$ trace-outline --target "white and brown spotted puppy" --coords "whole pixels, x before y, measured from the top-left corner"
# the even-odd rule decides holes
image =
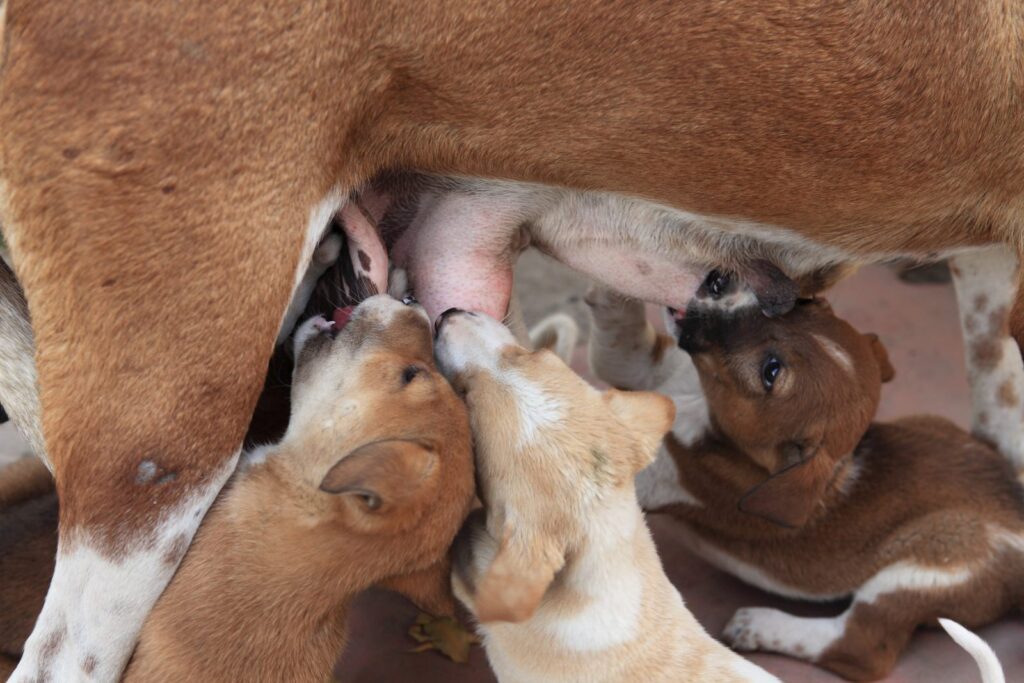
[[[686,525],[691,548],[719,567],[760,588],[789,597],[816,600],[852,598],[850,606],[837,618],[801,618],[768,608],[739,609],[724,634],[737,649],[773,651],[808,660],[853,680],[874,680],[890,671],[917,627],[945,616],[972,627],[985,624],[1024,604],[1024,493],[1009,462],[991,447],[941,418],[920,416],[873,424],[881,384],[893,375],[884,348],[874,335],[863,335],[835,316],[823,299],[803,302],[787,315],[770,320],[759,314],[689,315],[675,322],[676,335],[693,359],[665,335],[657,335],[643,317],[643,305],[602,292],[588,295],[595,324],[591,361],[597,376],[621,388],[656,389],[670,394],[678,407],[675,425],[654,465],[638,477],[639,499],[644,508],[667,510]],[[999,680],[994,656],[981,657],[988,667],[985,680]]]
[[[436,347],[439,366],[467,399],[476,447],[479,492],[487,513],[474,515],[455,545],[454,591],[480,622],[488,657],[500,681],[603,681],[772,681],[776,679],[712,639],[695,620],[665,575],[636,498],[633,481],[636,472],[650,462],[674,416],[669,400],[652,393],[601,392],[584,382],[550,351],[530,352],[518,345],[506,327],[482,314],[450,311],[441,318]]]
[[[206,517],[191,548],[183,536],[159,551],[160,561],[183,563],[143,626],[140,642],[125,674],[126,681],[325,681],[346,639],[345,619],[350,599],[370,585],[384,585],[409,595],[426,609],[445,610],[455,607],[450,594],[448,550],[469,508],[474,484],[467,410],[433,362],[431,328],[422,310],[376,295],[354,309],[339,309],[332,323],[321,318],[309,321],[297,331],[291,421],[281,442],[252,452]],[[42,602],[56,546],[55,498],[34,496],[28,501],[0,490],[0,666],[18,654]],[[36,491],[47,476],[40,463],[34,471],[2,471],[23,492]],[[81,677],[91,678],[98,661],[86,658],[81,664]],[[67,634],[53,638],[55,648]]]

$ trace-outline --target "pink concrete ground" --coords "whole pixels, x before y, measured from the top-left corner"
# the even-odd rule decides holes
[[[877,332],[889,350],[898,377],[884,388],[880,419],[916,413],[942,414],[966,426],[968,401],[960,335],[952,289],[947,285],[904,285],[888,268],[867,268],[839,286],[830,298],[838,314],[863,331]],[[434,653],[410,654],[414,643],[405,635],[417,612],[401,598],[382,592],[373,592],[361,598],[350,620],[351,644],[336,669],[339,680],[358,682],[415,680],[419,682],[478,683],[494,680],[481,649],[475,648],[469,665],[457,665]],[[667,572],[698,619],[713,634],[718,634],[735,609],[744,606],[776,606],[800,615],[834,615],[841,609],[837,606],[812,605],[777,598],[750,587],[714,569],[686,552],[677,525],[663,514],[648,517]],[[940,631],[920,631],[887,682],[972,683],[979,680],[973,662]],[[587,286],[580,279],[559,271],[543,259],[529,257],[520,270],[517,286],[528,321],[558,308],[583,319],[580,296]],[[1024,681],[1024,625],[1018,614],[980,630],[980,634],[996,649],[1010,681]],[[783,657],[757,654],[750,658],[788,682],[821,683],[842,680],[810,665]],[[580,355],[574,365],[582,371],[585,365]]]

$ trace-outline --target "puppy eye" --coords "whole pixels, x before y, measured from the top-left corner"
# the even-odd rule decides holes
[[[764,361],[761,368],[761,381],[766,391],[770,392],[784,367],[781,361],[773,354],[769,354]]]
[[[402,384],[407,385],[410,383],[422,372],[422,367],[411,365],[404,368],[402,375]]]
[[[712,270],[705,280],[705,285],[712,299],[717,299],[724,295],[731,281],[729,274],[716,270]]]

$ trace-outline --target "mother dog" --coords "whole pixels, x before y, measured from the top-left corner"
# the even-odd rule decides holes
[[[14,680],[32,680],[44,660],[57,681],[86,676],[80,666],[91,656],[93,679],[114,680],[129,656],[142,620],[175,569],[165,546],[191,534],[232,468],[294,283],[332,214],[343,213],[354,261],[380,287],[387,263],[373,232],[345,198],[375,174],[389,167],[535,182],[638,196],[724,230],[858,260],[893,254],[931,255],[974,245],[1024,244],[1024,59],[1024,6],[1012,0],[819,3],[743,0],[727,3],[615,3],[524,1],[498,4],[419,2],[204,3],[7,0],[0,5],[0,214],[33,319],[46,444],[61,500],[61,544],[50,594]],[[592,271],[616,267],[616,244],[606,244]],[[459,245],[475,233],[463,230],[452,237]]]

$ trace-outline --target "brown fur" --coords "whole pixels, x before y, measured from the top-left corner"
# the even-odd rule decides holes
[[[701,214],[741,217],[781,227],[856,254],[891,252],[925,254],[965,245],[1000,241],[1022,247],[1021,206],[1024,177],[1024,119],[1019,110],[1024,73],[1017,57],[1023,20],[1014,3],[942,1],[939,5],[762,2],[614,4],[519,2],[484,8],[435,2],[265,6],[239,0],[190,6],[7,0],[0,16],[0,213],[36,328],[44,432],[57,479],[64,539],[88,536],[112,555],[147,538],[160,514],[205,482],[237,451],[255,403],[299,256],[302,230],[312,206],[336,185],[347,192],[388,167],[525,180],[638,195]],[[159,490],[130,484],[143,457],[178,475]]]
[[[148,618],[125,680],[324,680],[344,645],[346,605],[356,592],[375,584],[403,592],[431,611],[452,612],[447,551],[472,499],[472,465],[466,409],[433,365],[429,327],[424,317],[406,308],[389,319],[355,318],[332,346],[323,337],[309,342],[300,359],[293,396],[307,412],[277,446],[270,447],[263,463],[243,467],[212,508],[175,577]],[[52,494],[5,508],[0,518],[0,574],[0,652],[17,655],[40,608],[53,563],[56,540],[56,499]],[[44,485],[49,475],[40,465],[18,465],[0,472],[0,482],[25,494]],[[373,420],[348,416],[337,407],[354,398]],[[406,388],[401,385],[402,370],[412,364],[422,371]],[[327,401],[315,384],[325,377],[334,391]],[[355,361],[338,360],[350,346],[356,348]],[[30,523],[11,537],[10,526]],[[334,427],[323,428],[324,419],[334,419]],[[187,539],[175,546],[185,555]]]
[[[674,414],[671,402],[655,393],[596,391],[549,351],[528,352],[496,321],[477,314],[457,314],[444,317],[438,335],[438,364],[467,397],[476,449],[479,489],[487,515],[475,514],[456,542],[454,579],[455,593],[480,622],[489,658],[500,680],[589,681],[778,681],[763,671],[726,651],[702,630],[664,574],[648,529],[637,505],[632,479],[650,460]],[[620,601],[638,583],[637,603]],[[593,645],[610,635],[606,645]],[[635,612],[633,624],[626,615]]]
[[[940,417],[911,417],[884,424],[872,423],[881,384],[893,375],[883,347],[875,335],[860,335],[821,302],[803,304],[782,319],[758,321],[754,330],[740,317],[696,323],[711,330],[690,334],[698,343],[690,347],[711,418],[710,430],[687,446],[670,434],[661,457],[671,457],[679,472],[679,485],[701,504],[672,504],[665,508],[688,526],[693,547],[730,572],[739,561],[763,573],[785,594],[829,599],[855,596],[840,636],[813,662],[855,680],[874,680],[888,674],[916,627],[946,616],[969,627],[987,624],[1024,602],[1024,493],[1009,462],[989,446]],[[939,570],[969,570],[969,579],[951,587],[899,590],[859,600],[857,594],[874,576],[901,563]],[[751,635],[740,611],[727,629],[727,636],[740,648],[776,649],[794,656],[812,656]],[[759,359],[769,350],[785,361],[770,396],[759,385]],[[826,337],[848,355],[849,369],[824,350],[819,338]],[[654,372],[641,347],[631,361]],[[594,308],[599,326],[617,320]],[[634,339],[647,338],[648,329],[634,327]],[[626,331],[619,328],[619,338],[628,344]]]

